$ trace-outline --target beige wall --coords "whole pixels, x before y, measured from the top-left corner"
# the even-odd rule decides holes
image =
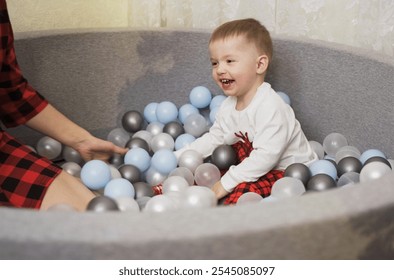
[[[285,34],[300,37],[305,37],[344,44],[358,47],[394,57],[394,0],[223,0],[7,0],[9,11],[15,32],[52,29],[85,28],[116,27],[129,27],[170,28],[174,27],[191,28],[203,28],[212,29],[216,26],[226,21],[239,18],[252,17],[259,19],[274,34]]]

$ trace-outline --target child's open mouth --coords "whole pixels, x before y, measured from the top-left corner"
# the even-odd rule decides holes
[[[221,83],[225,85],[229,85],[233,83],[234,81],[235,80],[225,79],[221,79],[221,81],[220,79]]]

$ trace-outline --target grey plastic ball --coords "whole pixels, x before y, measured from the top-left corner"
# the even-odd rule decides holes
[[[387,165],[392,169],[392,167],[389,161],[385,158],[377,156],[370,158],[364,162],[363,166],[365,166],[369,163],[374,162],[379,162],[383,163]]]
[[[68,146],[64,146],[62,153],[62,155],[65,161],[68,162],[74,162],[80,165],[81,165],[85,162],[84,161],[79,152],[72,148]]]
[[[213,164],[217,166],[220,170],[225,170],[229,168],[231,166],[237,164],[237,157],[236,153],[232,147],[231,145],[224,145],[226,144],[216,147],[211,156],[211,160]]]
[[[174,121],[166,124],[163,129],[163,132],[169,134],[174,140],[180,135],[185,133],[184,127],[178,122]]]
[[[141,148],[149,152],[150,148],[149,149],[149,144],[144,139],[137,137],[133,138],[132,138],[126,143],[125,147],[130,149],[135,148]]]
[[[144,182],[140,181],[142,182],[138,182],[134,183],[133,184],[135,191],[135,198],[138,199],[142,197],[153,197],[154,195],[153,189],[152,188],[148,183]]]
[[[125,164],[121,166],[118,169],[122,176],[122,178],[126,179],[132,183],[138,182],[141,181],[141,172],[136,166],[129,164]]]
[[[46,136],[44,136],[37,142],[36,149],[38,154],[42,156],[52,160],[57,158],[57,157],[61,155],[62,151],[62,144],[58,141],[50,137]]]
[[[290,177],[298,179],[306,186],[307,183],[311,177],[311,172],[310,170],[305,164],[301,163],[293,163],[286,168],[284,175],[286,177]]]
[[[312,176],[308,182],[306,186],[306,190],[309,191],[323,191],[335,188],[336,187],[336,183],[334,179],[330,176],[326,174],[317,174],[313,176]]]
[[[142,129],[143,124],[144,122],[144,118],[141,113],[135,110],[133,110],[126,112],[122,117],[122,125],[124,129],[128,132],[134,133]]]
[[[354,157],[349,156],[349,157],[342,158],[338,163],[337,165],[338,177],[339,177],[345,173],[350,172],[355,172],[359,173],[361,171],[362,165],[359,159]]]
[[[81,171],[82,167],[78,164],[74,162],[66,162],[61,166],[64,171],[73,176],[79,178],[80,176]]]
[[[87,211],[100,212],[114,211],[118,211],[119,209],[117,204],[115,200],[109,197],[103,196],[97,196],[90,201],[87,206]]]

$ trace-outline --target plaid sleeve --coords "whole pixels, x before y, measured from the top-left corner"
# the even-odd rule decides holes
[[[5,126],[10,127],[16,126],[25,123],[45,108],[48,103],[37,91],[32,88],[22,74],[17,62],[14,47],[14,40],[12,28],[10,22],[5,0],[0,0],[0,84],[0,119]]]

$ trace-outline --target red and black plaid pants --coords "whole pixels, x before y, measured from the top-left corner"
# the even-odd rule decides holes
[[[273,185],[276,181],[284,176],[284,171],[278,170],[272,170],[253,182],[243,182],[237,185],[231,193],[227,195],[224,199],[223,204],[227,205],[236,203],[241,195],[248,192],[253,192],[259,194],[263,197],[267,197],[271,194],[271,190]],[[249,141],[247,133],[243,134],[241,131],[239,134],[234,134],[241,139],[232,146],[236,153],[238,158],[238,161],[241,162],[250,155],[253,149],[252,142]]]
[[[34,208],[40,208],[44,196],[49,186],[61,171],[61,168],[57,166],[47,159],[40,156],[35,153],[29,148],[25,146],[4,131],[0,130],[0,206]]]

